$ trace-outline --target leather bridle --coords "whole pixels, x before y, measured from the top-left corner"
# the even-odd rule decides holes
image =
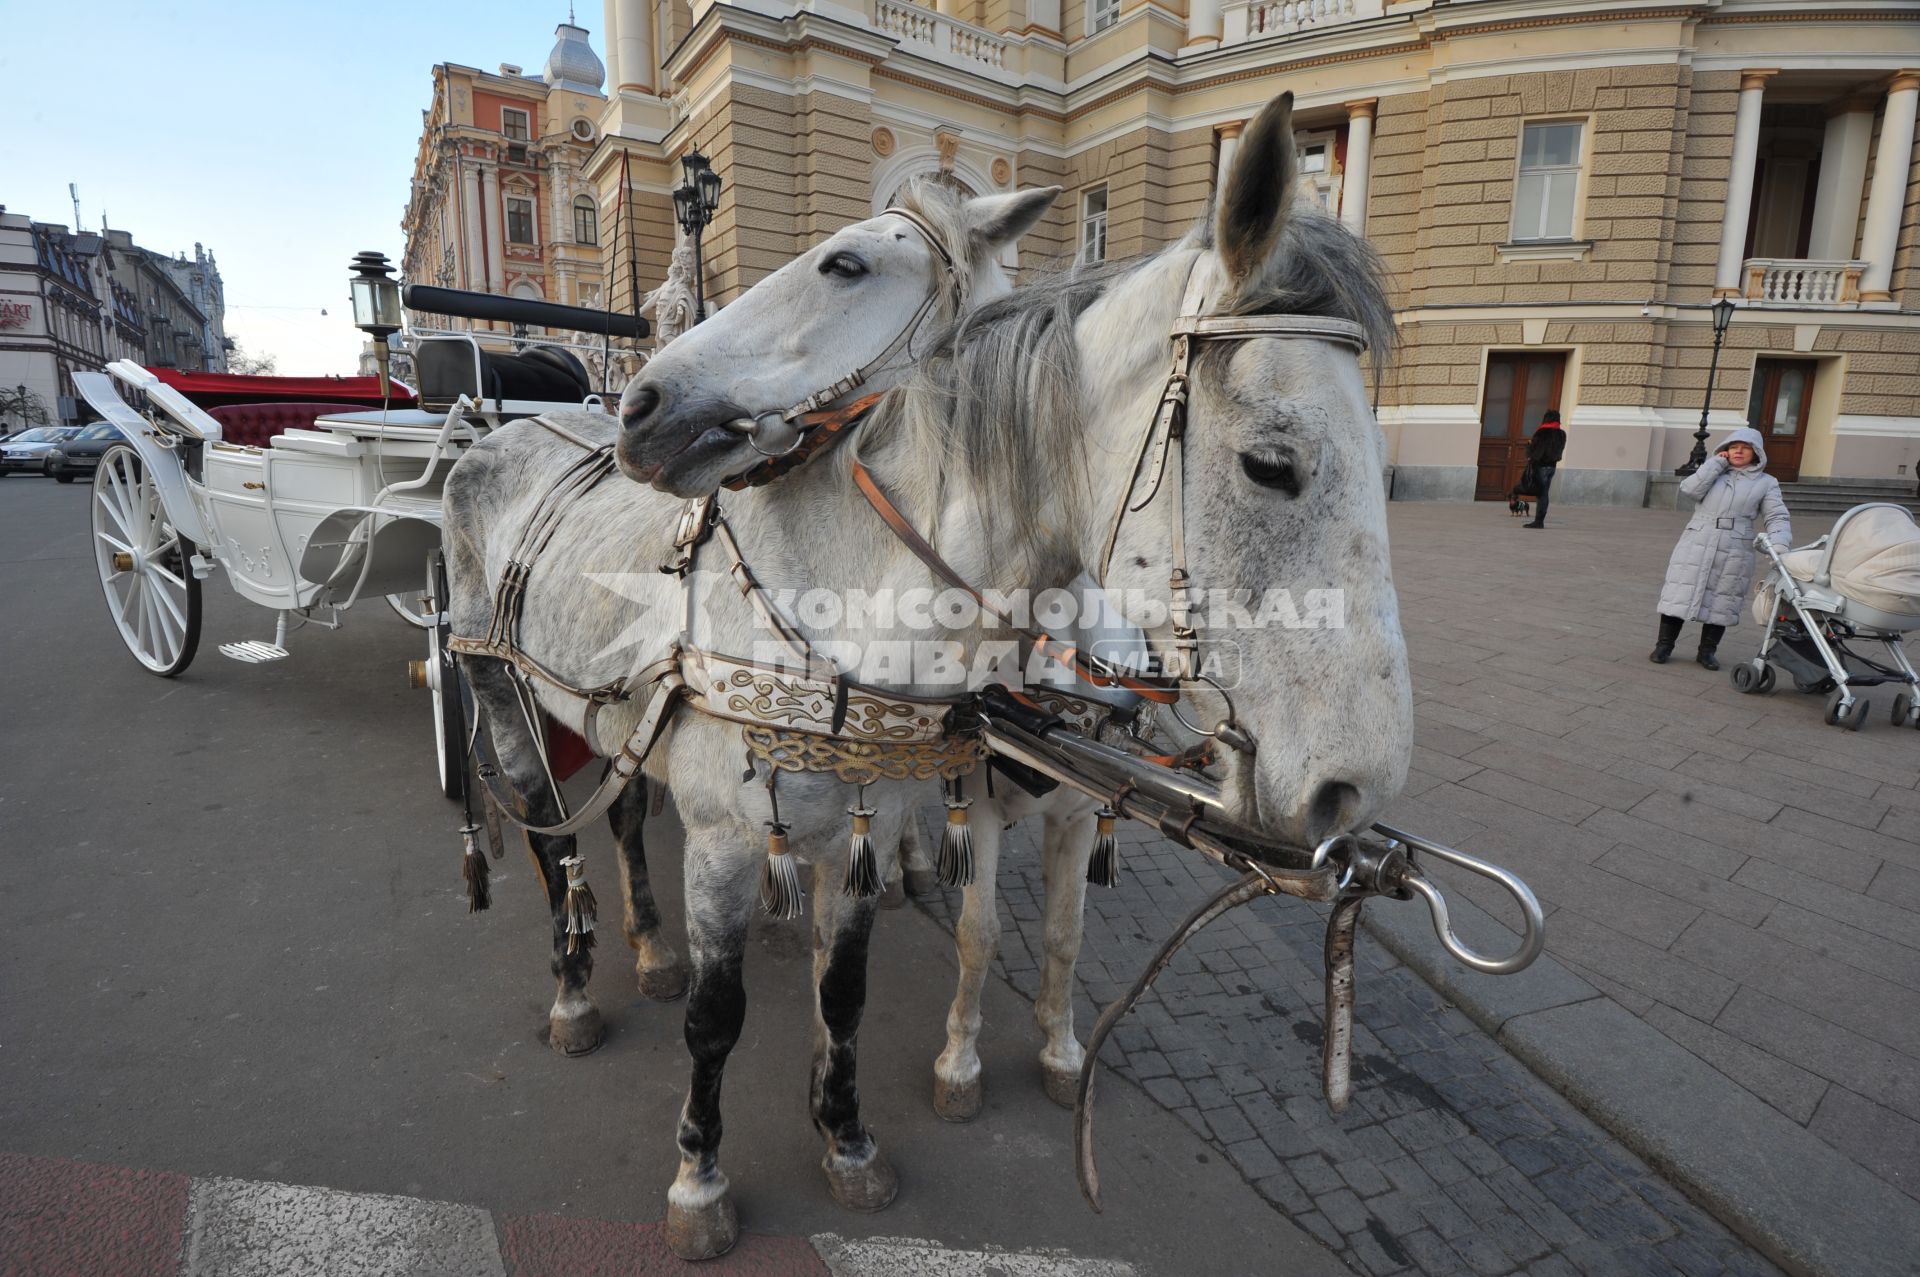
[[[957,315],[964,296],[957,265],[929,220],[909,209],[889,206],[880,216],[896,215],[913,227],[931,248],[941,273],[908,322],[887,346],[860,367],[784,409],[768,410],[724,423],[742,436],[767,461],[727,483],[732,488],[756,486],[789,471],[794,465],[774,465],[797,455],[796,465],[871,411],[880,396],[874,393],[837,408],[831,406],[892,366],[897,356],[911,357],[911,344],[944,295]]]
[[[1169,707],[1185,728],[1243,753],[1253,754],[1256,742],[1236,721],[1232,701],[1225,689],[1198,669],[1198,635],[1193,625],[1195,589],[1188,569],[1184,527],[1184,477],[1183,454],[1192,360],[1198,343],[1271,339],[1320,340],[1351,347],[1357,356],[1368,348],[1364,329],[1357,323],[1336,318],[1305,315],[1205,315],[1207,292],[1196,261],[1189,271],[1180,315],[1170,331],[1174,357],[1156,410],[1141,439],[1126,486],[1116,503],[1095,575],[1104,588],[1120,530],[1127,514],[1145,510],[1165,487],[1169,501],[1169,576],[1171,651],[1163,655],[1161,666],[1175,683],[1208,683],[1227,704],[1227,717],[1210,730],[1185,720],[1176,706]],[[1131,501],[1150,451],[1152,456],[1146,493],[1137,502]]]

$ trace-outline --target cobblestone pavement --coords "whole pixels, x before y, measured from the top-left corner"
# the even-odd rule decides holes
[[[1360,936],[1354,1099],[1346,1115],[1331,1116],[1319,1092],[1324,909],[1297,900],[1268,897],[1215,922],[1184,949],[1110,1041],[1102,1063],[1139,1084],[1229,1158],[1271,1204],[1332,1247],[1360,1273],[1488,1274],[1759,1274],[1776,1270],[1579,1113],[1364,933]],[[1137,828],[1122,831],[1123,878],[1116,890],[1089,889],[1075,1016],[1083,1038],[1101,1007],[1120,995],[1160,942],[1197,902],[1224,882],[1224,870]],[[1008,836],[998,881],[1003,933],[996,970],[1030,998],[1038,993],[1043,888],[1036,846],[1024,825]],[[952,891],[921,904],[951,929],[960,897]]]
[[[1552,523],[1539,537],[1487,506],[1397,504],[1391,509],[1395,567],[1413,670],[1416,710],[1415,771],[1393,819],[1497,860],[1526,877],[1549,909],[1548,952],[1645,1022],[1910,1199],[1920,1200],[1920,798],[1920,732],[1890,724],[1891,688],[1868,688],[1873,714],[1858,734],[1824,726],[1821,699],[1786,690],[1746,697],[1693,662],[1698,630],[1689,625],[1670,664],[1651,665],[1655,599],[1682,516],[1666,512],[1554,507]],[[1761,630],[1748,618],[1722,641],[1725,667],[1756,652]],[[1807,543],[1832,520],[1799,518],[1795,540]],[[1457,882],[1489,910],[1500,907],[1475,881]]]

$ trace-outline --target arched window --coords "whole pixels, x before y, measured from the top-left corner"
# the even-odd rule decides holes
[[[585,245],[597,245],[597,206],[592,196],[581,195],[575,198],[573,205],[574,233],[576,242]]]

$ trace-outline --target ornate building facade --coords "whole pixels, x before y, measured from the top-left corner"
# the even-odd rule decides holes
[[[581,28],[563,23],[541,75],[525,75],[520,67],[503,63],[496,74],[445,62],[433,68],[433,102],[423,113],[423,130],[402,226],[407,237],[402,270],[407,281],[597,308],[605,304],[602,219],[595,189],[581,179],[582,164],[594,148],[605,107],[604,69]]]
[[[1712,393],[1711,428],[1751,423],[1765,432],[1782,477],[1913,479],[1920,462],[1920,172],[1915,160],[1915,105],[1920,96],[1920,5],[1890,0],[1213,0],[606,0],[608,95],[584,173],[621,236],[608,287],[619,310],[664,276],[675,238],[670,199],[680,156],[697,144],[728,183],[706,241],[707,296],[725,301],[831,231],[874,214],[911,175],[940,172],[977,193],[1057,183],[1066,188],[1050,219],[1019,248],[1021,262],[1137,254],[1171,243],[1201,214],[1247,120],[1282,89],[1294,92],[1304,194],[1374,242],[1388,267],[1403,337],[1398,357],[1378,370],[1379,416],[1391,444],[1396,495],[1467,499],[1503,494],[1540,412],[1558,406],[1571,429],[1555,499],[1636,505],[1663,496],[1659,479],[1685,458],[1706,396],[1715,298],[1738,301]]]

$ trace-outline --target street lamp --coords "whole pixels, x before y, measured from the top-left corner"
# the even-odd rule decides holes
[[[355,326],[372,338],[382,398],[390,396],[390,350],[387,338],[402,327],[403,317],[399,285],[393,278],[389,260],[383,253],[364,251],[357,255],[351,264],[355,274],[349,282]]]
[[[1674,472],[1678,477],[1685,477],[1694,473],[1706,461],[1706,442],[1708,438],[1708,418],[1710,403],[1717,371],[1717,363],[1721,347],[1736,305],[1733,299],[1723,296],[1711,306],[1714,335],[1714,343],[1710,360],[1709,377],[1694,445],[1687,461]]]
[[[702,255],[702,235],[717,209],[723,181],[696,146],[681,158],[685,181],[672,194],[678,224],[693,242],[696,305],[693,323],[697,324],[704,316],[704,273]]]

